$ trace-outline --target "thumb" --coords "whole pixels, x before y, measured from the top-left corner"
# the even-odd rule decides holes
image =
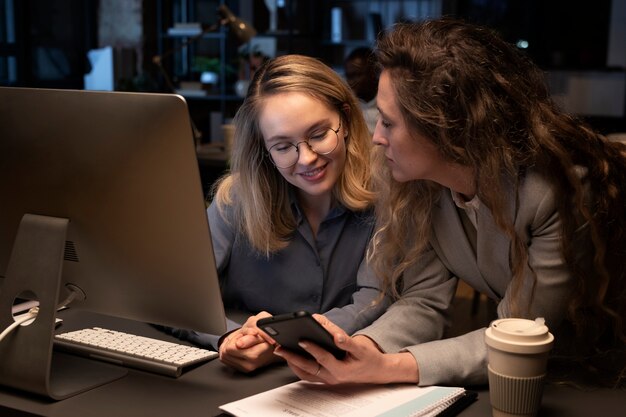
[[[314,314],[313,316],[333,337],[335,344],[345,350],[349,350],[344,347],[347,346],[351,346],[350,339],[349,335],[342,329],[338,326],[332,322],[326,317],[322,315],[318,314]]]

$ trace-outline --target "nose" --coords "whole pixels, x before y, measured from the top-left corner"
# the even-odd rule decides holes
[[[387,146],[388,142],[384,135],[382,133],[381,122],[379,119],[376,124],[372,138],[374,145]]]
[[[298,163],[305,165],[309,165],[317,159],[318,155],[317,153],[313,151],[308,142],[302,141],[297,144],[298,152]]]

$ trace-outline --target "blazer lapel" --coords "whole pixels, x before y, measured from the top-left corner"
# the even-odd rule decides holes
[[[483,280],[472,278],[481,276],[477,263],[477,259],[472,246],[465,232],[455,204],[452,199],[449,189],[443,188],[437,206],[433,212],[432,243],[441,260],[453,274],[467,282],[479,290],[481,290],[478,283]]]
[[[477,243],[478,261],[478,266],[486,283],[493,292],[497,300],[503,298],[511,278],[510,259],[510,252],[511,242],[509,238],[496,224],[489,209],[482,204],[477,215],[478,229]],[[506,202],[507,205],[505,209],[509,221],[513,221],[515,214],[515,198],[513,198],[514,186],[510,186],[506,191],[507,195]]]
[[[510,240],[496,225],[489,209],[481,203],[477,216],[477,249],[476,254],[465,232],[454,202],[448,189],[443,189],[436,207],[433,213],[432,244],[442,261],[453,274],[466,282],[474,288],[492,298],[499,300],[504,296],[510,277],[509,259],[510,255]],[[515,207],[512,199],[507,197],[507,213],[513,218]]]

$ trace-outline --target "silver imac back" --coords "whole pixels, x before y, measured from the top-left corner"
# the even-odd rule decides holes
[[[5,276],[20,221],[26,213],[69,220],[58,297],[63,298],[65,285],[74,284],[85,294],[85,300],[72,302],[70,307],[145,322],[192,329],[217,334],[225,332],[225,318],[187,105],[181,96],[165,94],[107,92],[17,88],[0,88],[0,277]],[[12,277],[6,276],[0,294],[9,287],[7,283]],[[39,258],[35,248],[34,263]]]

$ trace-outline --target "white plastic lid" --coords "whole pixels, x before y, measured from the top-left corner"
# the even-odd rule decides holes
[[[514,318],[494,320],[486,331],[486,336],[485,340],[488,345],[494,348],[510,352],[523,353],[538,353],[547,351],[551,348],[555,337],[550,333],[543,318],[538,318],[534,320]]]

